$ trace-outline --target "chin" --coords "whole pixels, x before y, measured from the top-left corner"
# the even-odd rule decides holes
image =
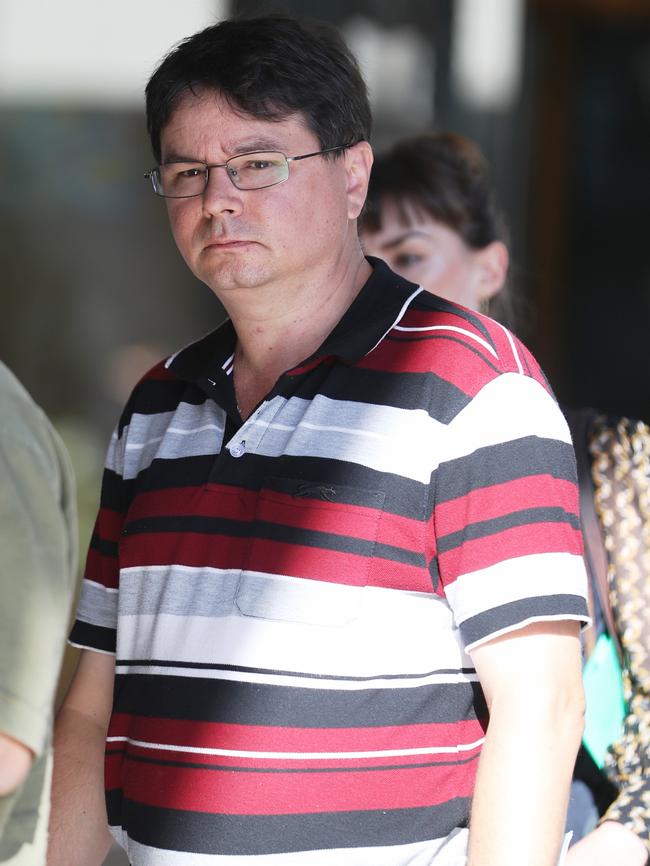
[[[259,269],[245,268],[228,268],[224,267],[204,274],[198,277],[204,282],[217,294],[257,288],[268,282],[268,276]]]

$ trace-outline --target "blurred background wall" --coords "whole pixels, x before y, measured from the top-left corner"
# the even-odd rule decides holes
[[[75,0],[2,0],[0,7],[0,235],[2,270],[0,282],[0,354],[54,419],[72,453],[79,480],[82,548],[87,544],[96,505],[103,453],[119,409],[138,376],[160,357],[215,326],[224,315],[208,289],[189,275],[168,234],[163,203],[153,196],[142,174],[152,163],[144,127],[142,90],[156,62],[173,43],[223,16],[268,11],[299,12],[338,24],[358,57],[369,83],[375,117],[374,145],[381,149],[402,135],[429,128],[452,129],[475,138],[492,163],[495,182],[512,230],[514,286],[526,311],[518,328],[542,363],[562,401],[650,419],[650,255],[650,4],[645,0],[349,0],[262,2],[247,0],[114,0],[108,5]]]

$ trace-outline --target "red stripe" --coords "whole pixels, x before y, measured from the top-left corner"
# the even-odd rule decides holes
[[[374,540],[377,534],[378,522],[382,512],[372,508],[328,502],[312,499],[303,499],[265,490],[259,497],[256,518],[261,521],[265,521],[275,524],[370,540]]]
[[[145,517],[151,517],[175,515],[183,516],[187,515],[239,519],[253,519],[257,493],[228,485],[210,485],[205,487],[182,487],[165,489],[146,493],[140,493],[135,499],[129,511],[129,520],[136,520]]]
[[[369,562],[367,585],[382,588],[413,592],[432,593],[433,588],[430,574],[426,566],[421,567],[379,558],[375,555]]]
[[[119,584],[119,574],[118,561],[116,557],[108,556],[102,554],[92,548],[89,548],[85,565],[84,575],[87,579],[103,585],[108,588],[117,588]]]
[[[461,530],[475,522],[485,521],[530,508],[560,507],[572,514],[578,514],[577,488],[573,482],[555,478],[547,474],[519,478],[503,483],[475,489],[463,496],[437,505],[435,511],[435,524],[439,537]]]
[[[208,488],[178,488],[139,494],[129,510],[129,521],[146,517],[184,515],[223,518],[251,521],[255,518],[269,522],[374,540],[377,533],[377,523],[380,515],[379,540],[383,543],[419,551],[425,524],[418,520],[380,512],[373,508],[292,496],[272,491],[249,491],[230,486],[212,485]]]
[[[187,532],[179,533],[167,532],[140,534],[124,537],[120,549],[120,564],[122,568],[149,565],[165,565],[178,564],[192,567],[219,568],[241,568],[250,539],[233,537],[214,533],[195,533]]]
[[[237,751],[286,752],[343,752],[440,747],[454,747],[459,743],[469,743],[480,739],[485,732],[477,720],[448,723],[352,728],[321,728],[275,727],[190,721],[153,717],[136,717],[126,714],[114,714],[111,719],[108,737],[124,736],[147,743],[182,746],[187,745],[198,748],[216,748]]]
[[[426,338],[427,334],[421,335],[400,335],[398,339],[384,341],[377,349],[361,360],[358,366],[362,368],[399,373],[405,372],[418,373],[431,372],[454,385],[462,392],[471,397],[475,396],[484,386],[499,375],[483,360],[483,356],[490,359],[493,365],[497,361],[476,344],[479,354],[467,350],[465,346],[445,337],[459,337],[463,336],[445,332],[433,332],[438,339]],[[417,336],[426,337],[417,341]]]
[[[383,512],[376,541],[418,553],[422,551],[425,538],[429,531],[429,523],[426,521]]]
[[[116,542],[119,538],[124,521],[124,515],[120,512],[103,507],[98,512],[97,520],[95,526],[95,534],[101,539],[107,541]]]
[[[510,528],[484,538],[465,541],[463,545],[439,555],[439,567],[443,582],[448,585],[460,575],[487,568],[497,563],[529,555],[566,552],[571,554],[582,555],[582,537],[579,530],[575,530],[563,523],[554,523],[546,522]]]
[[[251,542],[250,554],[246,567],[250,570],[322,581],[351,586],[366,586],[368,567],[370,558],[362,555],[311,547],[288,543],[276,542],[264,539],[256,539]]]
[[[209,813],[255,815],[303,814],[378,809],[418,808],[440,804],[452,798],[471,796],[477,763],[475,759],[467,764],[362,772],[330,772],[264,773],[193,769],[157,765],[126,760],[123,765],[123,789],[127,798],[155,807]],[[116,780],[110,771],[106,781],[111,788]]]

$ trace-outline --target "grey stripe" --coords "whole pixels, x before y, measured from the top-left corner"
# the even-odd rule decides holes
[[[315,581],[286,581],[280,578],[235,570],[223,571],[208,568],[187,570],[172,565],[163,569],[159,568],[122,572],[119,597],[119,616],[172,614],[177,616],[218,617],[241,615],[291,622],[310,623],[318,625],[343,625],[356,617],[363,597],[363,588]]]
[[[109,591],[100,585],[84,580],[77,610],[77,617],[86,622],[104,627],[115,629],[117,625],[117,615],[118,593]]]
[[[134,414],[119,440],[113,440],[107,458],[106,467],[122,475],[126,479],[134,478],[156,459],[170,459],[215,454],[221,449],[225,425],[225,412],[212,401],[207,401],[199,406],[181,402],[175,411],[152,415]]]

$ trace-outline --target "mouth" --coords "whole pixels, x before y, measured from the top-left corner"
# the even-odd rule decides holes
[[[225,238],[221,238],[205,244],[205,250],[234,251],[250,246],[254,243],[253,241]]]

